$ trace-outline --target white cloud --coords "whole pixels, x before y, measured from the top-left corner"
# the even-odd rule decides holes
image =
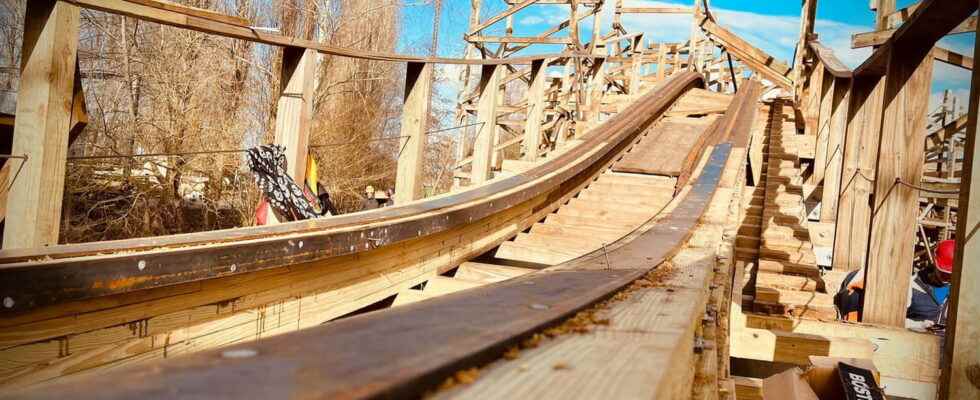
[[[531,16],[526,16],[520,19],[519,23],[522,25],[536,25],[545,22],[545,20],[543,17],[536,15],[529,15]]]

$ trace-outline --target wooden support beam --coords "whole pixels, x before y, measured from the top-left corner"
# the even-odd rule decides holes
[[[480,125],[475,139],[470,183],[474,185],[482,183],[491,178],[491,164],[494,151],[494,144],[496,128],[496,117],[498,98],[498,87],[503,68],[495,66],[483,66],[478,90],[480,94],[478,105],[477,119]]]
[[[884,44],[897,30],[897,28],[866,32],[859,33],[852,35],[851,44],[852,48],[860,48],[872,46],[878,46]],[[947,34],[952,34],[970,32],[975,32],[977,25],[977,16],[971,16],[948,32]]]
[[[489,18],[470,31],[469,34],[473,35],[501,20],[537,2],[539,0],[526,0],[510,7],[499,14]]]
[[[824,163],[825,167],[821,205],[820,221],[825,222],[831,222],[836,221],[838,208],[838,200],[840,195],[842,170],[844,155],[844,139],[846,130],[850,89],[850,78],[835,78],[833,88],[833,99],[830,120],[827,135],[827,156]]]
[[[724,46],[727,50],[741,61],[765,78],[780,86],[788,89],[792,88],[792,82],[787,76],[791,69],[785,64],[752,45],[716,23],[706,16],[701,19],[700,26]]]
[[[52,0],[39,0],[28,3],[25,15],[19,90],[17,96],[12,154],[29,156],[8,195],[3,249],[35,247],[58,244],[69,132],[71,125],[79,26],[79,8],[71,4]],[[20,160],[7,160],[9,164]]]
[[[831,121],[835,79],[821,67],[823,66],[818,66],[819,72],[821,76],[817,79],[822,79],[821,93],[816,105],[819,109],[816,119],[816,123],[813,132],[816,136],[816,143],[814,155],[814,163],[812,173],[810,177],[810,183],[814,185],[819,185],[824,178],[826,164],[829,154],[828,146],[830,119]]]
[[[838,270],[856,270],[864,267],[866,258],[869,225],[871,216],[870,197],[873,187],[876,157],[881,126],[881,117],[884,88],[884,79],[877,76],[854,77],[851,86],[848,107],[846,132],[844,142],[844,155],[842,176],[833,254],[833,269]]]
[[[553,37],[525,37],[503,36],[467,36],[465,39],[470,42],[481,43],[510,43],[533,44],[571,44],[572,42],[571,38],[567,37],[551,38]]]
[[[545,86],[547,60],[538,61],[532,62],[530,74],[530,84],[527,93],[527,100],[528,108],[525,123],[523,141],[525,150],[523,159],[526,161],[535,161],[538,157],[538,151],[541,141],[541,127],[544,108]]]
[[[974,59],[938,46],[933,48],[932,56],[937,60],[948,64],[972,70],[973,69]]]
[[[977,168],[976,157],[980,148],[980,143],[977,139],[978,129],[978,111],[980,107],[980,72],[973,70],[968,112],[969,117],[964,154],[963,173],[958,204],[956,253],[949,297],[949,308],[942,374],[940,381],[940,399],[980,399],[980,325],[976,317],[980,312],[980,268],[976,267],[980,261],[980,239],[976,235],[980,219],[980,168]],[[974,47],[974,57],[980,57],[980,47]]]
[[[600,113],[597,106],[601,103],[601,99],[604,92],[603,88],[606,83],[606,71],[604,59],[595,59],[589,74],[588,91],[586,94],[585,107],[588,109],[586,119],[587,121],[598,122]]]
[[[402,204],[422,198],[422,178],[424,170],[425,150],[427,139],[426,133],[428,126],[429,108],[433,70],[432,64],[426,63],[407,63],[404,102],[401,124],[400,144],[397,161],[397,169],[395,189],[395,204]]]
[[[921,134],[926,128],[929,93],[933,67],[929,48],[891,48],[885,79],[884,106],[877,164],[866,277],[863,321],[894,326],[904,326],[914,249],[911,244],[917,228],[918,190],[909,186],[919,186],[924,156],[924,141]]]
[[[800,31],[794,59],[792,80],[794,81],[794,97],[798,103],[802,93],[803,87],[802,88],[805,67],[803,61],[807,52],[807,43],[814,32],[817,0],[804,0],[802,6]]]
[[[623,7],[618,9],[617,13],[628,14],[690,14],[694,12],[691,7],[681,6],[652,6],[650,7]]]
[[[313,98],[313,83],[316,66],[316,52],[299,48],[283,48],[279,101],[277,105],[275,143],[286,147],[287,171],[297,184],[302,186],[306,171],[309,142],[309,135],[312,128]]]

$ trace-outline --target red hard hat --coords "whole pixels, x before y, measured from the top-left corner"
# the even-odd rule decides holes
[[[947,273],[952,273],[953,269],[955,249],[955,240],[944,240],[939,242],[936,248],[936,255],[935,260],[937,268],[941,271]]]

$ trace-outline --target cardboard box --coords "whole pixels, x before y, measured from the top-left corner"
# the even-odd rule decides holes
[[[848,389],[853,394],[856,389],[861,393],[858,398],[876,399],[884,397],[875,397],[874,392],[880,393],[879,385],[880,375],[870,360],[864,359],[809,356],[810,364],[805,371],[797,367],[772,376],[763,380],[763,400],[830,400],[847,399],[844,382],[850,382]],[[842,376],[842,371],[838,367],[841,362],[853,368],[853,372],[863,372],[872,377],[873,382],[867,382],[867,378],[853,376],[846,373]],[[855,377],[858,381],[848,380],[849,377]],[[854,387],[856,382],[859,387]]]

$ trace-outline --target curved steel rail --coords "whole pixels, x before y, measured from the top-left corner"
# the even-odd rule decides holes
[[[553,160],[518,175],[494,181],[462,192],[376,211],[269,226],[244,228],[143,239],[126,240],[86,244],[52,246],[48,248],[0,251],[0,296],[10,299],[0,311],[0,316],[11,315],[47,305],[248,273],[367,251],[459,227],[499,212],[557,188],[584,174],[591,176],[603,163],[615,156],[689,88],[703,85],[702,77],[694,72],[683,72],[673,76],[657,88],[587,134],[582,143]]]
[[[673,200],[676,206],[664,219],[651,223],[617,243],[607,254],[592,254],[540,271],[502,282],[389,310],[352,317],[325,325],[228,349],[212,351],[84,381],[66,382],[18,395],[28,398],[51,398],[80,392],[97,393],[103,398],[248,397],[387,398],[420,396],[456,370],[489,362],[530,334],[554,324],[611,295],[671,257],[684,244],[698,224],[717,191],[723,171],[727,168],[742,168],[742,163],[729,163],[733,145],[744,147],[756,110],[753,105],[759,94],[758,84],[753,82],[740,92],[717,136],[729,141],[715,145],[700,174],[687,193]]]

